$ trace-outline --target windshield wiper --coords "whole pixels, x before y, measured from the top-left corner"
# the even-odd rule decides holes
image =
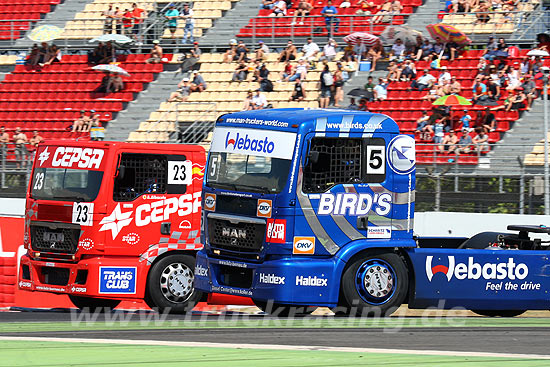
[[[52,196],[51,199],[64,200],[73,200],[76,202],[85,202],[90,201],[90,199],[89,197],[79,196]]]
[[[216,188],[223,188],[227,189],[228,188],[234,191],[237,191],[237,187],[235,184],[229,183],[210,182],[207,184],[211,187]]]
[[[268,187],[264,186],[251,185],[241,184],[240,183],[235,185],[236,186],[249,189],[255,190],[261,192],[269,193],[270,192]]]

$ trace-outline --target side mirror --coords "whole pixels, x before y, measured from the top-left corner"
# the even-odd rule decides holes
[[[310,151],[307,157],[309,162],[316,164],[319,160],[319,152],[317,151]]]
[[[117,172],[116,178],[120,180],[123,180],[125,176],[125,167],[124,165],[120,165]]]

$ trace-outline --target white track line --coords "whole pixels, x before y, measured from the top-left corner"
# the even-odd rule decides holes
[[[340,347],[314,346],[301,346],[285,345],[263,344],[244,344],[222,343],[198,342],[186,342],[168,341],[146,340],[109,339],[65,338],[0,336],[0,341],[29,341],[50,342],[83,343],[106,344],[137,345],[165,346],[213,348],[248,349],[312,351],[348,352],[361,353],[382,353],[414,355],[452,356],[457,357],[475,357],[525,359],[539,359],[550,360],[550,355],[524,354],[479,352],[450,351],[424,350],[392,349],[376,348]]]

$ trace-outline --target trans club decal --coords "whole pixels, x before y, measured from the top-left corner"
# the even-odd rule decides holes
[[[392,196],[388,193],[376,194],[365,193],[361,194],[351,193],[325,193],[321,194],[310,194],[309,199],[319,199],[319,203],[317,211],[317,215],[366,215],[373,209],[379,216],[384,216],[390,213],[392,202]]]
[[[275,243],[286,243],[286,219],[268,219],[267,221],[266,242]]]
[[[137,267],[100,267],[99,280],[99,293],[102,294],[108,293],[127,294],[136,294],[136,285]]]
[[[455,279],[458,280],[482,280],[487,281],[485,285],[485,290],[491,291],[510,290],[508,291],[525,290],[541,290],[541,284],[528,281],[521,283],[514,282],[512,281],[523,280],[529,275],[529,267],[524,263],[517,263],[511,257],[506,260],[495,262],[478,263],[472,256],[469,256],[467,262],[457,262],[454,256],[447,256],[447,261],[442,263],[440,259],[434,260],[433,256],[427,256],[425,266],[426,274],[428,281],[432,282],[436,276],[450,282]]]
[[[257,206],[257,211],[256,215],[259,217],[270,218],[272,215],[272,200],[260,199],[258,199]]]
[[[293,254],[314,254],[315,252],[315,237],[294,237],[293,244]]]

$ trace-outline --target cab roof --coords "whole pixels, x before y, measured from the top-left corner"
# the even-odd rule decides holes
[[[67,140],[61,140],[57,139],[53,140],[47,139],[40,143],[41,146],[52,146],[90,148],[112,149],[121,148],[128,150],[139,152],[141,150],[166,152],[164,153],[168,154],[173,151],[197,151],[204,152],[204,148],[198,145],[180,144],[167,144],[161,143],[157,144],[145,143],[132,143],[116,141],[89,141]]]

